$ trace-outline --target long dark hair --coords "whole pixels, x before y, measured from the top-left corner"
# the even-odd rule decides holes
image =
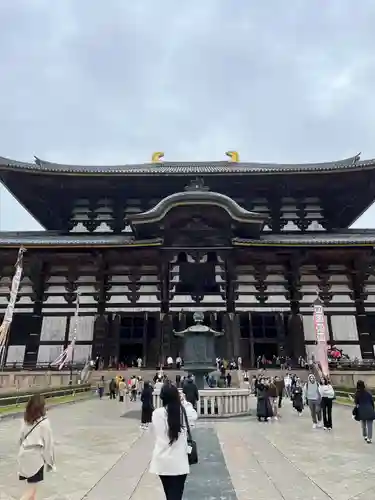
[[[358,380],[357,384],[356,389],[358,393],[363,393],[366,389],[364,381],[360,380]]]
[[[45,416],[45,402],[44,397],[38,394],[33,394],[30,398],[27,404],[24,414],[24,421],[31,425],[35,423],[38,419]]]
[[[169,443],[171,446],[178,438],[182,428],[181,421],[181,406],[180,395],[177,388],[173,385],[165,384],[162,391],[160,395],[163,405],[167,412],[168,431]]]

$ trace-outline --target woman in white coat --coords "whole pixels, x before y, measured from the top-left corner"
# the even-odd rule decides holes
[[[183,404],[190,425],[197,419],[197,414],[192,405],[184,404],[181,400],[179,392],[175,386],[169,385],[164,385],[161,396],[163,407],[157,409],[153,412],[152,421],[156,439],[150,466],[150,472],[159,475],[165,492],[166,500],[182,500],[183,492],[187,475],[190,471],[188,459],[188,453],[187,432],[185,419],[182,409]]]

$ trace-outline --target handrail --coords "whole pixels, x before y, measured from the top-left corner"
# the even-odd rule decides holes
[[[354,402],[354,392],[351,392],[339,390],[335,390],[335,396],[341,397],[349,399],[349,400]]]
[[[58,397],[70,395],[74,395],[78,393],[83,393],[91,391],[91,386],[89,385],[79,387],[69,388],[38,392],[38,394],[42,395],[46,399],[54,397]],[[30,397],[36,393],[34,392],[30,393],[21,393],[14,396],[0,397],[0,407],[4,407],[12,405],[27,402],[30,398]]]

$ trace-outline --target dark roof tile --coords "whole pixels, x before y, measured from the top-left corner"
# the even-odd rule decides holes
[[[124,234],[98,233],[94,234],[84,233],[73,233],[66,235],[52,231],[42,231],[38,232],[0,232],[0,247],[10,247],[24,245],[25,247],[42,246],[61,246],[84,247],[107,246],[139,246],[152,244],[159,245],[163,243],[162,239],[148,240],[147,241],[135,240],[133,236]],[[349,230],[341,232],[329,233],[324,231],[303,233],[292,232],[281,234],[262,233],[260,239],[244,239],[236,238],[232,241],[238,245],[244,244],[265,245],[291,245],[310,246],[338,245],[342,244],[347,245],[375,245],[375,229],[361,230]]]
[[[49,162],[35,157],[35,163],[20,162],[0,157],[0,169],[3,168],[22,171],[70,174],[74,173],[81,174],[117,174],[158,175],[173,174],[177,175],[224,174],[235,173],[239,174],[252,173],[256,174],[263,173],[280,173],[332,171],[375,166],[375,159],[361,162],[358,155],[346,159],[338,161],[318,163],[294,164],[252,163],[244,162],[234,163],[225,161],[211,162],[166,162],[111,166],[93,166],[67,165]]]

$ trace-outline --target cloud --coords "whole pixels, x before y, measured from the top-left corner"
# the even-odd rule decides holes
[[[52,2],[48,0],[0,2],[0,65],[2,72],[0,83],[0,154],[22,160],[30,160],[34,154],[45,159],[69,163],[119,163],[148,161],[152,151],[162,149],[171,160],[222,159],[227,148],[240,150],[242,160],[253,161],[298,162],[333,160],[347,157],[362,151],[363,157],[374,157],[375,100],[373,89],[375,74],[375,4],[370,0],[361,0],[361,9],[352,0],[319,0],[312,2],[269,0],[265,2],[214,0],[179,2],[168,0],[107,1],[93,0],[68,0]],[[2,189],[0,196],[0,229],[29,229],[31,220]],[[364,216],[364,223],[373,225],[372,221]]]

